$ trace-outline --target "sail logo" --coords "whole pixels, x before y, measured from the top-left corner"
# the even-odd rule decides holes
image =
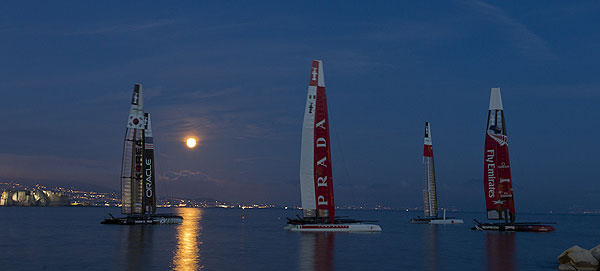
[[[145,171],[146,179],[146,183],[145,187],[146,191],[145,190],[146,197],[151,198],[152,196],[152,188],[153,184],[152,179],[152,159],[146,159],[146,163],[145,161],[146,167]]]
[[[503,169],[507,168],[509,168],[511,167],[504,162],[502,162],[501,165],[500,165],[497,167]]]
[[[311,74],[312,76],[311,80],[313,81],[316,81],[317,79],[318,72],[317,71],[318,68],[314,67],[312,68],[313,70]]]
[[[129,120],[127,125],[129,129],[130,128],[143,129],[145,124],[145,122],[139,120],[144,119],[140,115],[135,112],[131,112],[129,116]]]
[[[139,95],[139,94],[136,90],[136,93],[135,91],[132,99],[132,104],[134,105],[138,105]]]
[[[141,171],[142,157],[142,148],[140,144],[136,142],[135,149],[135,168],[137,172]],[[141,174],[140,177],[141,179]]]
[[[493,134],[488,131],[487,134],[495,141],[501,146],[507,145],[507,137],[503,135],[497,135]]]
[[[488,198],[494,198],[495,192],[495,165],[494,160],[495,154],[495,150],[491,149],[493,150],[486,150],[486,160],[487,166],[486,164],[487,175]]]
[[[327,188],[328,184],[327,179],[328,181],[327,170],[320,170],[317,172],[325,172],[326,176],[316,176],[316,187],[318,192],[319,188]],[[327,148],[327,139],[324,137],[318,137],[315,141],[316,148]],[[315,162],[317,166],[327,168],[328,166],[327,156],[327,152],[322,152],[326,156]],[[324,195],[317,195],[317,205],[321,206],[322,205],[328,205],[328,201],[326,199]],[[327,120],[323,119],[315,124],[315,128],[319,128],[323,130],[327,129],[325,126]]]
[[[320,128],[324,130],[326,130],[325,126],[324,128],[325,123],[325,119],[324,119],[320,121],[316,124],[315,123],[315,128]]]

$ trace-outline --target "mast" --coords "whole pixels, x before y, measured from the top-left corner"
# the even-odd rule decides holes
[[[155,181],[155,172],[154,149],[153,139],[151,125],[151,118],[149,112],[144,114],[145,119],[144,140],[143,165],[143,173],[144,177],[143,182],[143,189],[144,191],[143,196],[144,200],[143,200],[145,208],[143,212],[154,214],[156,210]]]
[[[500,88],[492,88],[491,91],[487,125],[486,126],[486,134],[484,158],[484,187],[486,202],[487,218],[491,220],[502,220],[514,222],[515,218],[515,210],[510,166],[508,150],[508,141],[501,95]]]
[[[434,164],[431,133],[429,122],[426,122],[425,125],[424,147],[423,158],[423,188],[424,210],[425,217],[438,217],[436,186]]]
[[[142,167],[143,169],[143,143],[145,120],[143,110],[142,87],[140,84],[135,84],[132,98],[124,142],[124,146],[122,163],[121,180],[122,214],[142,214],[144,209],[142,200],[143,178]]]
[[[335,212],[333,192],[331,161],[329,126],[323,69],[323,65],[321,60],[313,60],[311,70],[303,125],[300,169],[301,195],[303,214],[304,218],[313,218],[325,222],[334,223]]]

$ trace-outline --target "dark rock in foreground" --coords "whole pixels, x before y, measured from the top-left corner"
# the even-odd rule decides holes
[[[600,245],[595,247],[591,250],[587,250],[576,245],[564,251],[557,259],[560,264],[561,265],[557,268],[562,271],[575,270],[588,271],[595,271],[599,269]]]

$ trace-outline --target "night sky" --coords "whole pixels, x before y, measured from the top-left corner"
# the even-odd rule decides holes
[[[0,4],[0,180],[28,183],[67,184],[118,190],[123,139],[133,84],[144,84],[145,111],[152,113],[156,152],[159,195],[296,205],[300,204],[299,171],[301,127],[312,59],[323,59],[332,131],[333,177],[337,204],[383,204],[394,208],[421,207],[421,167],[424,121],[431,122],[440,205],[475,211],[484,210],[483,179],[483,149],[490,88],[501,87],[507,125],[517,212],[581,209],[598,209],[600,188],[598,173],[600,79],[599,75],[600,49],[600,4],[595,1],[494,2],[476,1],[437,2],[371,1],[341,2],[307,1],[291,3],[287,1],[180,1],[157,4],[98,1],[43,1],[25,4],[18,2]],[[201,142],[195,150],[185,148],[185,136],[197,136]]]

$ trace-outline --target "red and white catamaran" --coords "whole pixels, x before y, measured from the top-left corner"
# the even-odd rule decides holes
[[[515,223],[515,209],[511,173],[508,150],[508,140],[502,102],[500,88],[492,88],[491,93],[486,133],[484,163],[484,189],[486,202],[487,218],[490,220],[504,220],[504,223],[482,223],[476,220],[474,230],[518,231],[547,232],[555,230],[553,226],[545,225],[541,222],[527,222]]]
[[[423,188],[424,210],[424,218],[419,217],[410,220],[409,223],[424,224],[463,224],[463,220],[452,217],[446,217],[446,211],[444,208],[444,213],[442,218],[438,217],[438,207],[436,183],[433,153],[432,138],[431,136],[430,123],[426,121],[425,126],[424,144],[423,159]]]
[[[302,133],[300,173],[302,211],[303,217],[296,219],[288,219],[288,225],[286,229],[293,231],[316,231],[355,232],[376,232],[381,231],[381,226],[373,224],[366,224],[361,221],[351,219],[336,217],[334,201],[331,158],[329,125],[322,60],[313,60],[311,70]]]

